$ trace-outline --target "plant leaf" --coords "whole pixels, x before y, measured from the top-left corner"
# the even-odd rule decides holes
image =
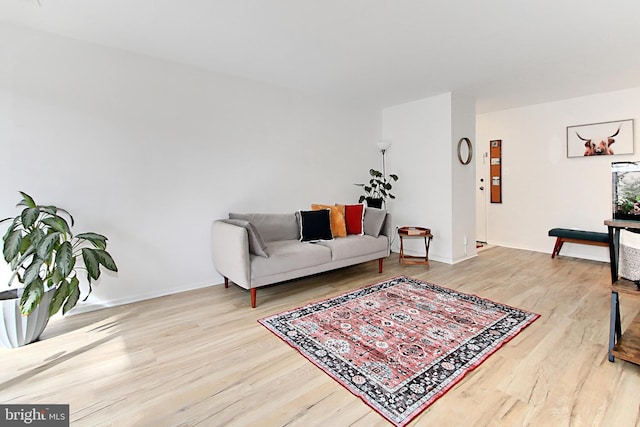
[[[51,256],[54,249],[57,249],[57,245],[56,245],[59,241],[61,234],[60,232],[53,232],[45,237],[40,243],[37,247],[36,253],[39,258],[45,260],[50,259]]]
[[[111,256],[107,251],[103,250],[96,250],[95,252],[98,258],[99,263],[105,267],[107,269],[111,271],[117,272],[119,270],[118,269],[115,262]]]
[[[18,255],[20,250],[22,238],[20,230],[15,229],[5,237],[4,240],[3,253],[5,261],[9,263]]]
[[[70,229],[67,222],[62,217],[55,215],[57,216],[52,216],[44,219],[41,221],[56,231],[65,234],[71,234]]]
[[[56,266],[60,271],[60,275],[65,279],[71,272],[73,260],[72,247],[70,242],[64,241],[60,246],[56,254]]]
[[[82,254],[84,263],[87,270],[87,277],[90,283],[92,279],[98,279],[100,275],[100,265],[98,256],[96,253],[97,250],[89,248],[82,248]]]
[[[57,269],[54,269],[53,273],[49,278],[48,286],[56,286],[60,283],[66,278],[62,276],[60,270],[56,268]]]
[[[33,247],[37,247],[44,238],[45,236],[44,232],[39,228],[36,228],[28,234],[29,240],[29,244],[35,246]]]
[[[81,239],[89,241],[95,248],[104,250],[106,248],[108,239],[104,236],[93,232],[86,233],[82,233],[75,236],[77,239]]]
[[[58,211],[58,208],[55,206],[48,205],[50,206],[39,206],[39,207],[42,211],[54,216],[56,216]]]
[[[68,296],[64,304],[63,309],[63,314],[66,314],[70,310],[75,307],[80,297],[79,280],[74,276],[69,283],[69,291]]]
[[[82,300],[85,301],[89,298],[89,297],[93,289],[92,288],[91,282],[89,280],[88,287],[88,292],[84,299]]]
[[[35,223],[39,216],[40,212],[38,208],[25,208],[21,214],[21,220],[24,228],[30,228]]]
[[[390,174],[389,177],[395,181],[399,180],[398,179],[398,176],[395,174]]]
[[[60,309],[65,300],[69,296],[70,288],[70,282],[65,281],[56,289],[51,301],[49,308],[49,316],[56,314]]]
[[[20,305],[20,309],[23,316],[29,315],[39,304],[41,300],[44,293],[44,289],[42,281],[38,277],[38,279],[32,282],[24,289],[23,294],[21,298]]]
[[[60,208],[56,206],[51,205],[49,206],[38,206],[42,211],[52,215],[53,216],[60,216],[59,213],[61,212],[68,216],[70,221],[71,221],[71,226],[73,226],[74,222],[73,217],[67,210]]]
[[[23,282],[28,285],[34,281],[40,278],[40,271],[43,264],[42,260],[38,258],[34,258],[31,263],[26,269],[25,274],[24,272]]]
[[[69,273],[72,273],[74,270],[76,263],[76,261],[77,255],[72,255],[71,260],[71,262],[69,268]]]
[[[19,218],[15,217],[17,218],[7,218],[4,220],[3,221],[12,219],[13,221],[10,227],[8,227],[3,237],[3,240],[5,240],[9,234],[14,231],[17,227],[18,226]]]
[[[73,226],[75,221],[74,220],[73,216],[66,210],[61,208],[57,208],[59,212],[63,212],[64,213],[68,216],[70,220],[71,226]]]
[[[28,234],[24,235],[23,235],[19,251],[21,254],[26,252],[31,246],[31,233]]]
[[[68,216],[72,226],[74,225],[74,219],[72,215],[67,211],[63,209],[56,206],[50,205],[48,206],[39,206],[39,207],[42,211],[47,213],[53,216],[61,216],[57,213],[61,212],[67,215]]]
[[[29,208],[36,208],[36,204],[32,197],[27,194],[24,192],[20,191],[21,196],[22,194],[23,200],[19,203],[21,204],[28,207]]]
[[[9,283],[12,281],[14,276],[18,275],[21,282],[23,282],[18,274],[19,270],[18,266],[22,266],[26,261],[29,257],[33,255],[35,251],[33,247],[29,247],[19,258],[17,257],[13,258],[10,263],[11,268],[14,272],[13,276]]]

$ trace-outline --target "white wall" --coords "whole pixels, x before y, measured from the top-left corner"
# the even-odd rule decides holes
[[[471,161],[468,165],[461,164],[457,154],[458,143],[461,138],[466,137],[472,142],[472,146],[476,146],[475,133],[475,99],[456,93],[452,93],[452,113],[451,144],[452,208],[451,212],[452,220],[452,256],[453,262],[458,262],[476,255],[475,237],[476,233],[475,162]]]
[[[503,204],[488,204],[487,215],[487,241],[491,244],[551,253],[555,239],[547,236],[548,230],[555,227],[575,228],[587,230],[605,232],[604,220],[611,217],[612,192],[610,166],[613,161],[640,161],[638,141],[638,119],[640,115],[640,88],[632,89],[477,115],[477,150],[478,168],[482,167],[481,153],[489,150],[489,140],[501,139],[503,158]],[[619,120],[635,118],[635,154],[610,156],[566,158],[566,126]],[[608,261],[609,256],[606,248],[566,244],[560,254],[604,261]]]
[[[382,115],[384,138],[394,142],[388,153],[393,156],[387,167],[387,171],[396,171],[399,176],[396,193],[397,199],[390,204],[396,226],[422,226],[430,228],[434,237],[430,250],[430,259],[450,263],[475,255],[474,237],[475,233],[475,202],[474,189],[475,169],[473,165],[461,166],[457,159],[457,141],[463,136],[474,138],[475,102],[467,97],[447,93],[440,95],[384,109]],[[405,249],[409,254],[424,255],[424,245],[421,239],[406,240]],[[463,235],[469,235],[469,250],[465,253]],[[398,242],[394,242],[394,250],[398,250]]]
[[[375,143],[380,138],[380,113],[376,110],[290,91],[285,89],[1,24],[0,29],[0,217],[15,215],[19,189],[30,193],[39,203],[56,204],[71,211],[77,219],[76,231],[95,231],[109,236],[109,248],[121,272],[101,278],[88,302],[107,306],[214,284],[223,281],[213,268],[209,241],[211,220],[226,216],[229,211],[290,212],[317,203],[356,202],[360,190],[352,184],[364,181],[373,162],[377,162]]]
[[[430,250],[430,258],[437,260],[447,260],[451,251],[450,238],[442,238],[449,235],[451,227],[450,208],[452,203],[451,198],[450,163],[442,160],[450,157],[449,145],[451,116],[450,111],[450,94],[441,95],[384,109],[382,113],[383,137],[393,143],[388,152],[387,171],[399,175],[395,193],[397,199],[390,202],[389,206],[396,226],[422,226],[431,228],[434,240]],[[424,245],[420,240],[406,240],[405,250],[411,254],[424,253]],[[394,250],[398,250],[399,243],[395,241]]]

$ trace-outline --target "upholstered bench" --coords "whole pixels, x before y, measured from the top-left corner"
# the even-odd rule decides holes
[[[609,237],[607,233],[561,228],[554,228],[548,231],[548,236],[557,237],[554,249],[552,254],[552,258],[558,255],[564,243],[573,243],[609,247]]]

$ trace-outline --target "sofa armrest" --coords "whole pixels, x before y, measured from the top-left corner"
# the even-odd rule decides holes
[[[382,227],[381,234],[382,234],[388,237],[390,242],[392,241],[394,236],[393,235],[394,231],[392,222],[392,218],[391,214],[387,212],[385,220]]]
[[[238,285],[247,289],[251,288],[251,274],[248,235],[246,228],[238,226],[218,220],[213,222],[211,230],[213,263],[218,272]]]

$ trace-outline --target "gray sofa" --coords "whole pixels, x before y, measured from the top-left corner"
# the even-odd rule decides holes
[[[256,289],[260,287],[373,260],[379,260],[379,273],[383,272],[383,258],[389,257],[392,232],[391,216],[386,212],[378,209],[366,208],[364,213],[363,234],[309,242],[301,241],[300,213],[282,214],[230,214],[228,219],[214,221],[211,229],[214,267],[223,277],[227,288],[230,281],[250,291],[252,308],[256,307]]]

